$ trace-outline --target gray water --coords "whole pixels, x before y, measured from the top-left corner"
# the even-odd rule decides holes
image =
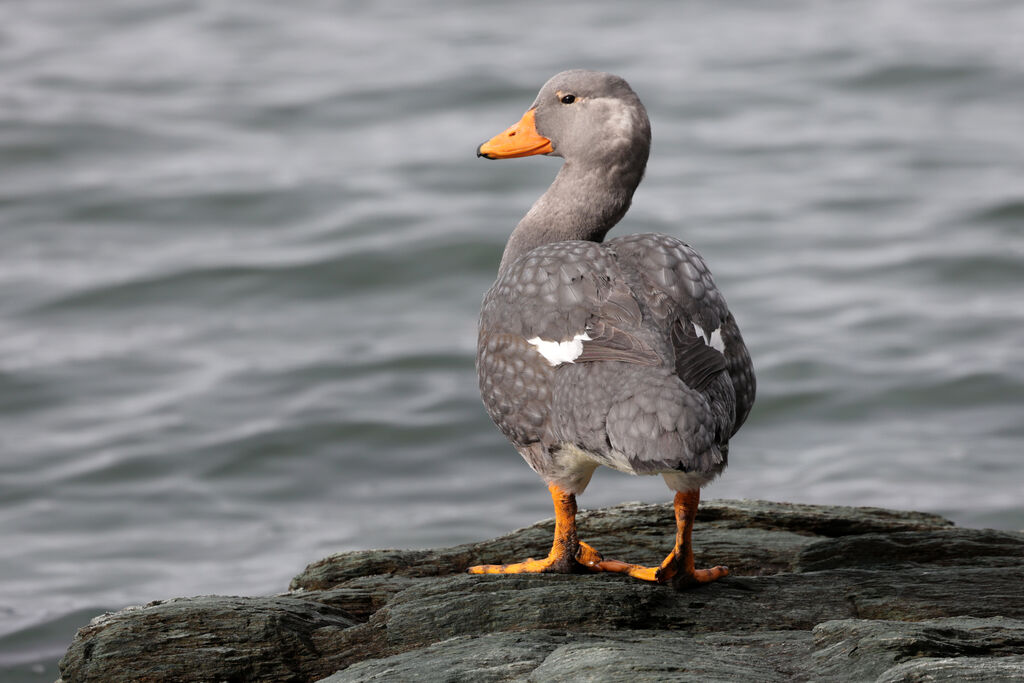
[[[50,2],[0,4],[0,679],[50,681],[74,630],[102,611],[177,595],[277,593],[308,562],[339,550],[386,546],[423,547],[482,539],[551,515],[546,489],[490,424],[479,402],[473,365],[476,314],[508,233],[556,172],[558,159],[477,160],[475,146],[519,118],[548,76],[570,66],[610,70],[627,77],[649,108],[655,140],[647,177],[618,233],[654,230],[678,236],[702,250],[743,329],[760,377],[758,405],[731,449],[731,468],[704,495],[925,509],[970,526],[1024,528],[1021,461],[1024,409],[1024,4],[1006,1],[585,3],[349,2]],[[581,506],[669,499],[662,481],[599,471]]]

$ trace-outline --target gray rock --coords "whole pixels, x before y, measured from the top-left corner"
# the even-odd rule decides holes
[[[741,527],[757,527],[775,530],[788,530],[828,537],[834,537],[872,533],[917,530],[928,530],[952,527],[952,522],[937,515],[921,512],[892,510],[868,507],[822,506],[754,500],[713,500],[701,504],[701,512],[697,519],[728,522]]]
[[[368,550],[331,556],[311,565],[292,581],[290,593],[274,597],[181,599],[106,615],[80,630],[61,664],[62,681],[163,681],[550,680],[657,681],[945,680],[1011,676],[1024,653],[1024,535],[955,528],[934,515],[863,508],[840,508],[748,501],[711,501],[703,506],[693,535],[698,565],[729,564],[731,577],[684,593],[617,575],[466,575],[472,564],[506,562],[546,554],[552,538],[550,520],[485,542],[432,550]],[[647,563],[658,563],[673,544],[674,518],[669,505],[628,504],[580,514],[580,535],[608,557]]]
[[[877,683],[1018,683],[1024,679],[1024,656],[1012,656],[995,658],[979,657],[937,658],[925,658],[904,663],[886,672],[877,679]]]
[[[670,631],[664,631],[630,637],[610,635],[604,638],[585,640],[556,648],[529,676],[529,681],[615,681],[625,683],[633,681],[655,682],[660,681],[791,681],[795,672],[790,665],[793,658],[805,659],[809,640],[805,634],[777,633],[770,632],[730,638],[690,636]]]
[[[711,635],[695,636],[674,631],[573,633],[565,631],[533,630],[529,631],[452,638],[422,649],[378,660],[362,662],[323,680],[319,683],[353,683],[357,681],[482,681],[617,681],[630,682],[686,680],[717,681],[791,681],[798,672],[792,660],[805,660],[810,651],[812,637],[806,632],[765,632],[740,636]]]
[[[831,539],[811,544],[801,549],[797,563],[799,571],[811,571],[847,567],[872,567],[912,565],[925,566],[977,566],[981,560],[988,566],[1018,566],[1024,563],[1024,534],[990,530],[952,529],[897,532],[885,534],[875,533]]]
[[[921,663],[923,657],[937,663],[936,657],[973,659],[970,668],[976,669],[980,660],[993,661],[1024,652],[1024,621],[1013,619],[960,617],[912,622],[849,620],[824,622],[813,629],[815,651],[813,655],[815,670],[823,675],[846,680],[874,680],[881,675],[888,680],[904,680],[901,675],[912,676],[908,680],[932,680],[920,676],[929,669],[901,666],[905,663]],[[1024,669],[1018,669],[1017,675],[1024,678]],[[953,671],[949,666],[942,665],[939,669]]]
[[[254,598],[209,596],[187,599],[183,598],[134,607],[97,617],[79,631],[61,664],[62,681],[218,681],[225,680],[306,681],[317,668],[329,674],[334,641],[359,623],[343,611],[323,604],[280,597]]]
[[[527,631],[450,638],[426,647],[386,658],[361,662],[322,680],[321,683],[336,683],[362,681],[470,681],[485,683],[525,678],[533,671],[558,647],[574,639],[569,633],[555,631]]]
[[[795,568],[801,549],[825,537],[900,531],[925,531],[952,527],[952,523],[936,515],[869,508],[831,507],[757,501],[710,501],[700,504],[694,540],[699,561],[702,549],[710,560],[745,575],[770,574]],[[366,550],[333,555],[313,563],[291,581],[290,589],[327,589],[359,576],[386,575],[425,577],[462,573],[473,564],[494,564],[548,553],[551,543],[554,520],[547,520],[488,541],[432,550]],[[583,511],[578,516],[579,535],[606,556],[641,563],[659,563],[671,549],[674,538],[674,514],[670,505],[628,503],[604,509]]]

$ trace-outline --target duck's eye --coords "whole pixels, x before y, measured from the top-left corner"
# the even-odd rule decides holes
[[[570,95],[565,95],[561,97],[561,103],[566,104],[572,104],[576,99],[574,95],[568,94]]]

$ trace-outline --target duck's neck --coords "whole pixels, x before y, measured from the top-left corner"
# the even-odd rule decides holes
[[[541,245],[568,240],[585,240],[601,242],[606,234],[627,212],[633,195],[643,175],[646,159],[646,154],[641,163],[623,163],[587,166],[566,161],[551,186],[535,203],[510,236],[502,257],[499,275],[521,256]]]

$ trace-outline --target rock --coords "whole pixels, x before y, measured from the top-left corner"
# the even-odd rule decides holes
[[[734,681],[793,681],[788,661],[793,655],[805,656],[811,639],[809,632],[766,632],[741,636],[712,635],[694,637],[683,632],[570,634],[565,631],[538,630],[453,638],[422,649],[385,659],[358,663],[319,682],[324,683],[353,683],[359,681],[538,681],[567,680],[634,681],[709,680]]]
[[[810,545],[801,550],[797,563],[801,572],[850,567],[891,565],[895,567],[908,564],[923,566],[977,566],[983,557],[988,566],[1020,566],[1024,561],[1024,547],[1020,543],[1020,535],[990,530],[960,529],[895,532],[887,534],[869,534],[839,538]]]
[[[251,598],[209,596],[150,603],[143,607],[133,607],[95,618],[89,625],[79,630],[61,665],[62,679],[68,681],[215,681],[228,680],[309,681],[309,671],[320,670],[329,673],[332,665],[321,663],[320,658],[332,659],[334,640],[359,624],[351,616],[338,609],[320,603],[283,598]]]
[[[948,658],[926,658],[904,663],[887,671],[877,679],[878,683],[1020,683],[1024,678],[1024,656],[992,658],[972,657]]]
[[[755,501],[710,501],[700,504],[694,540],[717,564],[725,564],[748,575],[795,569],[802,548],[826,537],[885,532],[928,531],[952,527],[952,523],[935,515],[868,508],[830,507]],[[433,550],[366,550],[333,555],[311,564],[291,582],[290,589],[318,590],[333,587],[357,577],[385,574],[412,577],[424,577],[463,573],[470,565],[499,563],[529,555],[544,556],[550,548],[553,531],[553,519],[487,541]],[[581,512],[578,519],[581,535],[608,557],[627,557],[636,562],[659,563],[671,547],[674,537],[674,513],[670,505],[628,503],[605,509]]]
[[[701,680],[1024,680],[1024,534],[953,528],[946,519],[920,513],[745,501],[711,501],[702,506],[693,537],[698,565],[729,564],[731,577],[684,593],[617,575],[467,575],[472,564],[506,562],[547,553],[553,526],[549,520],[489,541],[434,550],[368,550],[335,555],[312,564],[292,581],[290,592],[276,597],[181,599],[106,615],[80,630],[61,664],[62,681],[150,681],[577,680],[628,681]],[[608,557],[658,563],[671,547],[675,527],[671,506],[630,504],[580,514],[580,535]]]
[[[938,673],[970,669],[992,673],[1001,669],[989,667],[1000,661],[1003,668],[1012,655],[1024,652],[1024,621],[1002,618],[986,618],[961,617],[913,622],[847,620],[826,622],[813,628],[815,650],[813,657],[816,671],[835,678],[845,677],[855,680],[874,680],[885,673],[890,680],[971,680],[960,676],[952,677]],[[930,662],[927,666],[903,666],[908,662],[919,665],[926,661]],[[958,659],[962,660],[958,669],[948,663]],[[1017,680],[1024,678],[1024,669],[1018,668]],[[930,676],[940,675],[935,679],[923,675],[926,670]]]

